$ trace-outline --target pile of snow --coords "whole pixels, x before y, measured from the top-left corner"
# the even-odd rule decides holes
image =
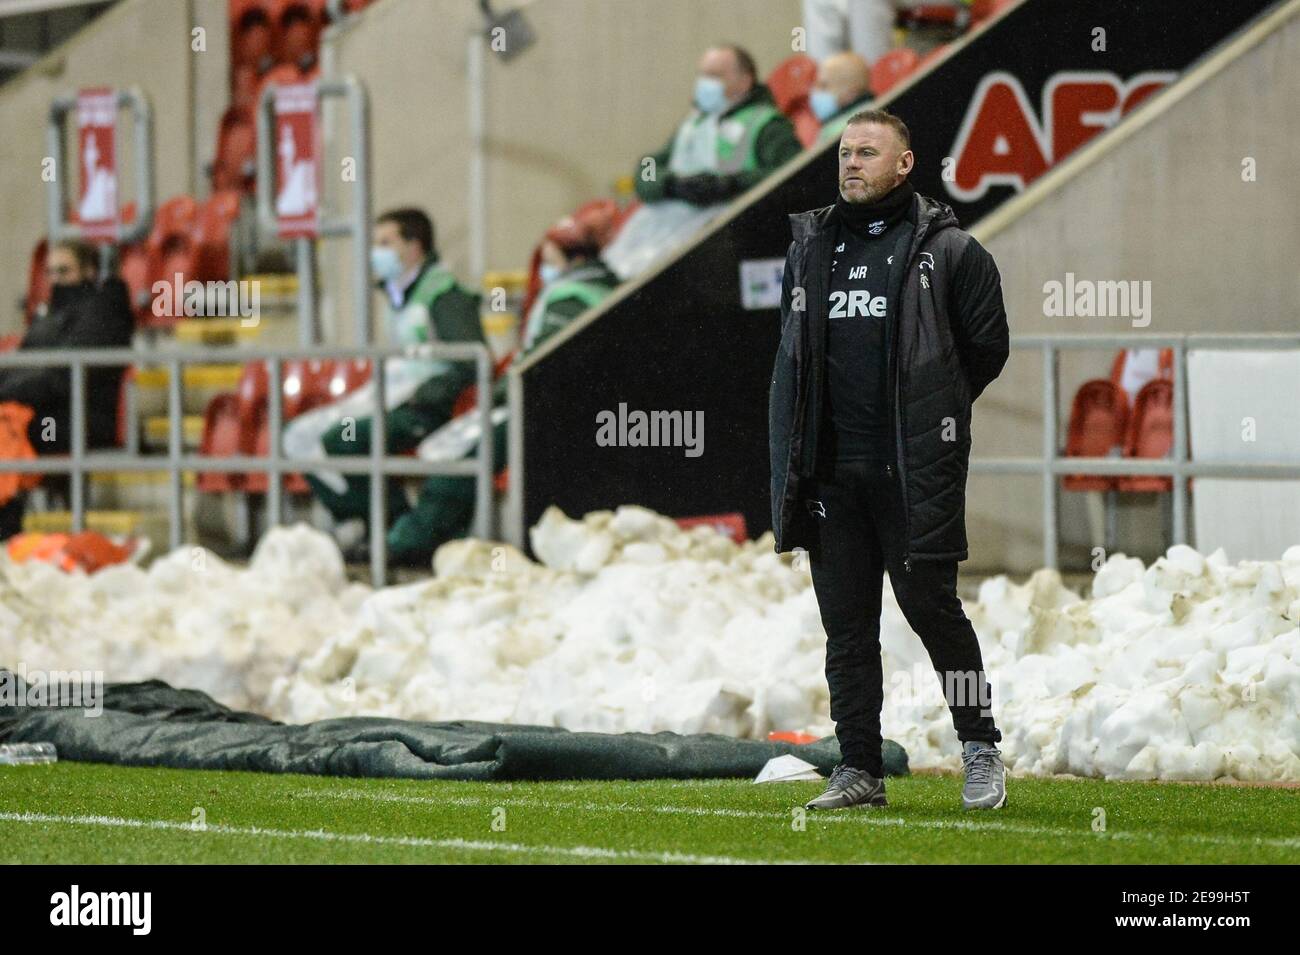
[[[760,738],[773,729],[832,734],[824,672],[824,638],[806,561],[773,553],[771,535],[739,546],[708,528],[681,529],[671,519],[631,506],[572,520],[551,508],[531,531],[536,564],[508,545],[465,539],[440,548],[431,580],[378,590],[348,582],[331,539],[304,526],[268,532],[247,568],[231,567],[201,549],[180,549],[145,570],[124,565],[87,576],[0,559],[0,664],[24,663],[29,669],[102,669],[110,680],[158,678],[207,691],[224,702],[294,722],[360,714],[431,720],[468,719],[558,725],[577,730],[711,732]],[[1041,570],[1020,586],[1003,577],[989,578],[965,609],[979,635],[1007,765],[1016,772],[1126,778],[1300,780],[1300,546],[1290,548],[1280,561],[1228,564],[1221,550],[1207,557],[1177,545],[1151,566],[1114,554],[1097,573],[1089,601],[1064,588],[1057,572]],[[934,673],[886,585],[882,626],[885,680],[884,733],[906,747],[914,767],[960,768],[959,747]]]

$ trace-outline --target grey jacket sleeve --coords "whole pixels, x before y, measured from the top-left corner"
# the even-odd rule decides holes
[[[999,272],[992,256],[972,236],[967,243],[950,283],[948,308],[950,321],[960,358],[970,381],[972,402],[998,377],[1009,356],[1009,330],[1002,295]]]

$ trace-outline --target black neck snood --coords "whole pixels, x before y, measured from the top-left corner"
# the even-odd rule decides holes
[[[869,235],[868,228],[871,224],[883,221],[886,229],[907,215],[916,191],[909,181],[904,181],[873,203],[849,203],[842,196],[836,197],[835,212],[841,222],[859,234]]]

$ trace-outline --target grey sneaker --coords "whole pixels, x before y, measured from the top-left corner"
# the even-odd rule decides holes
[[[962,793],[963,809],[999,809],[1006,805],[1006,771],[998,749],[991,743],[980,741],[965,741],[962,757],[966,777]]]
[[[861,806],[882,807],[887,805],[884,780],[877,778],[862,770],[841,764],[834,768],[828,780],[827,787],[823,793],[806,803],[805,809],[831,809]]]

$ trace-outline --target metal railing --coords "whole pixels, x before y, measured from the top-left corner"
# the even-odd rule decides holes
[[[1058,565],[1057,496],[1059,477],[1068,474],[1111,475],[1155,475],[1172,477],[1173,544],[1187,544],[1187,477],[1300,479],[1300,461],[1193,462],[1189,460],[1186,357],[1189,350],[1272,350],[1300,348],[1300,335],[1273,333],[1247,335],[1186,333],[1173,335],[1072,334],[1066,335],[1026,335],[1011,338],[1012,350],[1040,350],[1043,362],[1043,417],[1042,448],[1040,456],[970,458],[971,473],[1041,474],[1043,487],[1043,566],[1055,569]],[[1160,459],[1064,457],[1058,438],[1058,352],[1068,349],[1118,349],[1123,348],[1173,349],[1173,443],[1170,456]]]
[[[186,364],[210,363],[223,354],[202,347],[161,351],[124,348],[11,351],[0,353],[0,368],[69,367],[69,454],[24,459],[0,458],[0,471],[69,474],[72,530],[85,528],[85,474],[105,471],[164,472],[168,473],[169,547],[174,550],[183,543],[183,472],[252,472],[268,474],[267,523],[276,527],[283,519],[282,480],[286,474],[306,471],[369,475],[369,516],[371,576],[377,587],[386,579],[386,476],[464,475],[476,477],[475,535],[487,540],[493,533],[495,468],[491,416],[492,358],[486,346],[472,343],[440,343],[408,347],[323,346],[306,349],[241,348],[227,357],[238,362],[266,361],[268,372],[267,409],[271,440],[267,456],[213,456],[186,453],[183,446],[182,370]],[[477,454],[471,459],[442,462],[386,455],[385,358],[428,358],[475,362],[480,432]],[[369,358],[375,395],[370,451],[366,461],[339,456],[305,460],[285,458],[281,449],[283,363],[296,360]],[[165,454],[141,455],[129,436],[128,451],[87,451],[85,444],[86,401],[85,374],[87,367],[165,367],[168,371],[167,411],[168,439]],[[119,401],[116,394],[90,396],[95,401]],[[128,435],[137,427],[133,416],[129,421]]]

